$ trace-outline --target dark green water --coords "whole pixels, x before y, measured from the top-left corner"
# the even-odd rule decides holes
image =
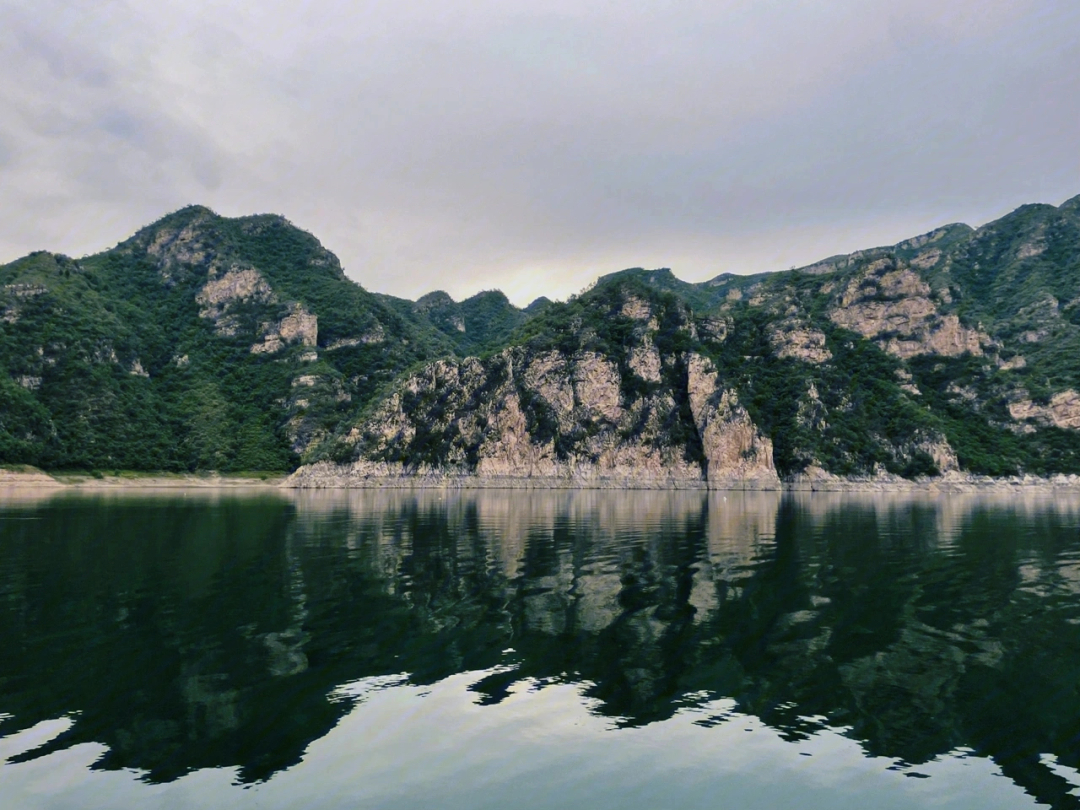
[[[642,808],[1080,808],[1080,500],[1046,497],[868,497],[663,493],[489,493],[375,493],[288,496],[232,494],[0,496],[0,808]]]

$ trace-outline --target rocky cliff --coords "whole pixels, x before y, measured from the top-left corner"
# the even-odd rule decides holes
[[[440,291],[411,301],[371,293],[347,278],[333,253],[279,216],[228,219],[196,206],[167,216],[109,251],[77,260],[39,252],[0,270],[0,463],[32,463],[46,469],[295,469],[299,485],[418,480],[556,486],[771,487],[783,481],[825,482],[854,477],[888,480],[944,475],[1074,475],[1080,470],[1080,208],[1080,197],[1058,206],[1031,205],[977,229],[953,224],[893,245],[835,257],[792,271],[752,276],[723,275],[697,285],[678,280],[669,270],[628,270],[603,277],[589,291],[564,303],[540,299],[522,310],[494,290],[457,302]]]
[[[276,215],[225,219],[202,207],[192,207],[167,216],[107,252],[77,260],[40,252],[0,268],[0,366],[0,462],[33,463],[48,469],[272,470],[292,468],[314,444],[331,436],[336,426],[402,370],[422,360],[452,352],[452,345],[421,319],[407,317],[345,277],[337,258],[312,237]]]
[[[531,352],[515,347],[483,362],[473,359],[440,362],[405,380],[372,414],[351,429],[340,444],[352,450],[354,461],[344,465],[322,463],[303,468],[291,480],[299,486],[380,485],[389,480],[491,484],[506,486],[571,486],[661,488],[747,487],[771,488],[780,482],[773,464],[771,442],[757,429],[733,391],[722,387],[709,361],[695,354],[668,361],[686,365],[686,386],[623,398],[618,365],[595,353]],[[679,399],[691,401],[692,424],[682,426]],[[685,443],[673,439],[688,429],[695,434]]]
[[[681,299],[623,280],[601,285],[568,307],[548,312],[518,344],[486,357],[436,361],[400,381],[386,396],[334,440],[329,460],[302,468],[290,481],[297,486],[377,485],[389,481],[457,482],[468,485],[541,486],[776,488],[784,475],[809,473],[828,477],[830,460],[812,440],[801,447],[798,459],[783,456],[778,470],[775,444],[766,427],[789,449],[800,438],[772,415],[743,377],[756,359],[825,372],[827,378],[836,371],[827,336],[808,325],[800,331],[818,338],[776,341],[776,323],[766,322],[766,356],[741,355],[747,327],[737,318],[697,317]],[[928,473],[956,469],[956,455],[932,424],[913,421],[877,437],[866,427],[853,439],[841,435],[834,444],[878,445],[877,465],[852,466],[856,472],[900,473],[922,463]],[[830,435],[820,394],[810,373],[800,400],[783,402],[796,407],[807,436]],[[812,346],[809,352],[791,351],[792,343]],[[863,413],[868,405],[848,405],[846,411]]]
[[[428,480],[472,478],[475,482],[507,485],[637,487],[773,486],[779,481],[773,462],[771,442],[755,426],[733,390],[725,387],[711,361],[693,352],[661,351],[656,342],[662,318],[674,318],[677,330],[687,334],[693,327],[685,307],[669,303],[670,312],[630,294],[612,302],[627,331],[619,352],[601,352],[582,344],[558,348],[535,344],[508,348],[485,359],[441,360],[404,379],[389,396],[341,437],[335,452],[349,462],[341,467],[325,464],[303,469],[292,480],[299,485],[325,485],[407,478]]]
[[[668,271],[627,271],[603,278],[578,300],[552,306],[509,338],[509,346],[482,359],[439,361],[399,382],[378,405],[344,427],[324,449],[321,463],[301,469],[292,481],[299,485],[367,484],[389,480],[541,485],[771,487],[783,482],[825,487],[847,478],[888,481],[945,474],[956,486],[971,479],[965,475],[1074,474],[1080,470],[1080,401],[1076,393],[1080,362],[1080,330],[1062,301],[1080,300],[1080,227],[1075,200],[1060,207],[1030,206],[980,229],[951,225],[895,245],[826,260],[801,270],[756,277],[723,276],[698,286],[681,282]],[[1033,344],[1056,347],[1033,362]]]

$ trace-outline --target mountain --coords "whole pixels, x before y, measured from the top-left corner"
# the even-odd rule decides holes
[[[378,297],[408,317],[418,318],[429,324],[448,339],[456,353],[464,355],[482,352],[500,345],[510,338],[515,329],[529,319],[531,312],[514,307],[501,291],[485,291],[457,303],[444,291],[434,291],[423,296],[415,302],[382,295]]]
[[[302,469],[294,480],[325,484],[420,476],[621,486],[772,485],[795,476],[890,474],[911,477],[960,470],[989,475],[1080,473],[1080,196],[1059,206],[1028,205],[978,229],[953,224],[891,246],[834,257],[791,271],[686,283],[667,270],[632,269],[601,277],[589,291],[564,303],[540,299],[522,311],[494,290],[457,302],[442,291],[412,301],[372,293],[346,278],[337,259],[310,235],[275,215],[227,219],[199,206],[172,213],[109,251],[80,260],[39,252],[0,268],[0,455],[0,462],[34,464],[49,469]]]
[[[223,218],[202,207],[189,207],[166,217],[108,251],[78,260],[39,252],[0,268],[0,361],[7,373],[0,376],[0,459],[51,468],[192,470],[289,469],[310,448],[404,369],[429,358],[453,353],[455,345],[421,316],[403,312],[346,278],[337,259],[313,237],[277,216]]]

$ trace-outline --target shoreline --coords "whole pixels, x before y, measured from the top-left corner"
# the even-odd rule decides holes
[[[118,475],[71,472],[49,473],[33,467],[0,468],[0,487],[37,487],[53,489],[96,490],[153,489],[190,489],[194,488],[215,489],[238,489],[245,488],[278,489],[289,476],[283,473],[259,475],[207,473],[171,473],[163,472],[141,473],[123,472]]]
[[[561,479],[452,477],[434,478],[418,476],[414,478],[400,477],[313,483],[291,483],[287,480],[278,486],[282,489],[301,491],[398,489],[437,490],[602,491],[627,491],[658,492],[662,491],[737,492],[913,492],[939,493],[1034,491],[1063,491],[1080,493],[1080,480],[1057,477],[1014,476],[1005,478],[976,477],[899,480],[857,477],[807,481],[794,480],[769,483],[755,481],[693,482],[662,483],[637,481],[577,481]]]
[[[244,489],[305,491],[330,490],[416,489],[421,490],[620,491],[811,492],[922,492],[927,493],[1064,491],[1080,493],[1080,475],[990,477],[954,472],[932,478],[906,479],[891,475],[842,477],[823,474],[797,476],[788,480],[732,479],[711,482],[700,479],[658,478],[535,476],[489,476],[450,474],[428,471],[410,475],[358,475],[343,471],[303,467],[291,474],[236,475],[213,473],[124,473],[98,477],[89,473],[48,473],[35,468],[0,468],[0,488],[31,488],[86,491],[114,491],[148,489]]]
[[[1000,477],[982,476],[953,470],[932,478],[908,479],[888,473],[844,477],[831,474],[817,467],[783,481],[770,469],[764,474],[741,477],[680,474],[678,470],[648,468],[599,469],[595,466],[565,467],[554,474],[532,475],[525,471],[521,474],[466,473],[434,468],[406,471],[401,466],[360,461],[349,464],[322,462],[302,466],[281,483],[280,487],[301,490],[338,489],[417,489],[602,490],[832,492],[919,492],[936,493],[982,491],[992,492],[1027,491],[1080,491],[1080,475],[1073,474],[1044,477],[1029,475]]]

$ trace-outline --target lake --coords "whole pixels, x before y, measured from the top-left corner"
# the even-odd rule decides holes
[[[739,808],[1080,808],[1080,497],[1036,494],[951,496],[757,493],[444,491],[39,493],[0,492],[0,808],[410,808]]]

